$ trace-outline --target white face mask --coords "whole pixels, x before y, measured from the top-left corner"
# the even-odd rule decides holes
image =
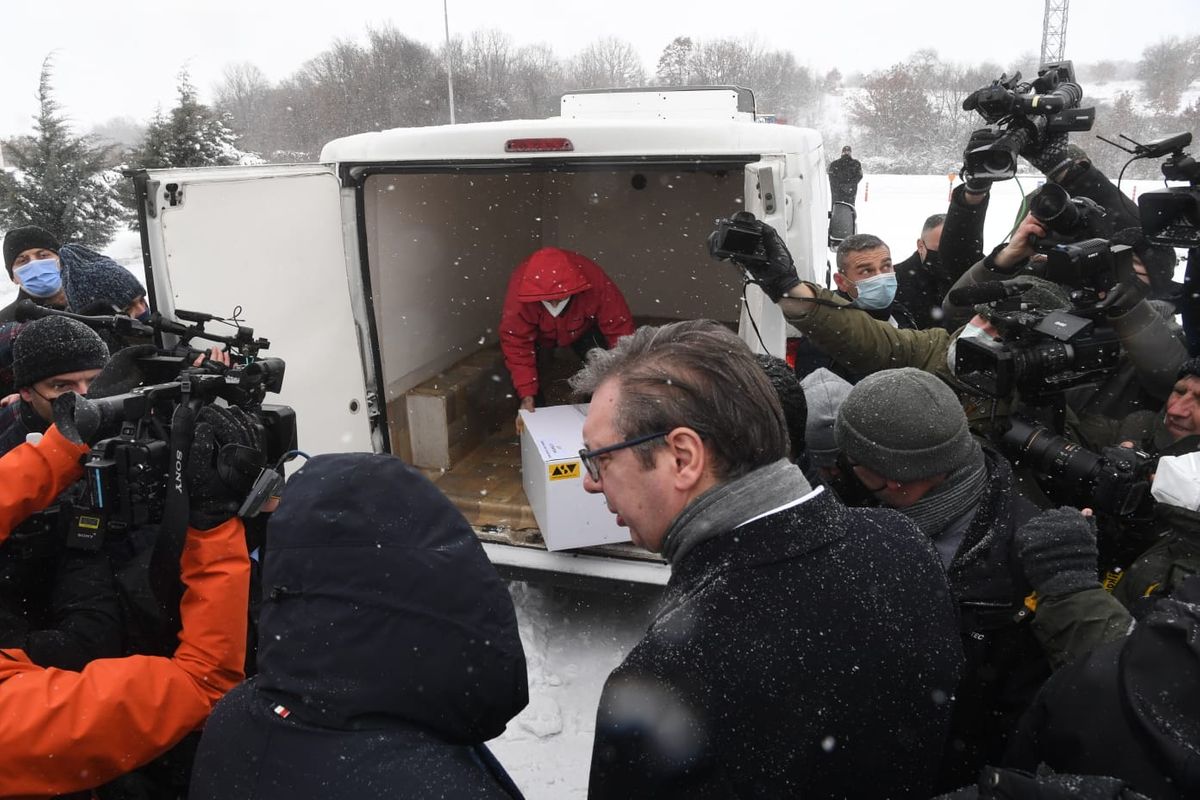
[[[1154,480],[1150,490],[1155,500],[1164,504],[1192,511],[1200,511],[1200,451],[1178,456],[1165,456],[1159,459]]]
[[[545,300],[541,301],[545,309],[554,317],[558,317],[566,307],[571,297],[567,297],[557,301],[551,301]]]
[[[956,374],[956,347],[957,343],[960,339],[979,338],[991,338],[985,329],[969,323],[967,323],[958,337],[953,338],[949,345],[947,353],[947,364],[948,368],[952,374]]]

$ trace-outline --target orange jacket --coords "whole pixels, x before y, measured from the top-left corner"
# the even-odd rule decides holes
[[[0,798],[44,797],[95,787],[158,756],[205,720],[215,702],[242,679],[246,637],[249,567],[242,524],[236,518],[204,533],[189,528],[180,567],[186,589],[181,602],[182,629],[179,646],[172,658],[140,656],[92,661],[80,672],[41,668],[31,663],[22,650],[0,650]],[[21,445],[0,460],[0,540],[25,517],[49,504],[60,491],[80,476],[79,458],[88,448],[70,443],[53,426],[38,446]]]

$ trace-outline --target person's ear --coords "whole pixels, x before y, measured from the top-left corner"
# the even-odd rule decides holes
[[[927,251],[927,247],[921,238],[918,238],[916,245],[917,251],[919,255],[922,260],[924,259]]]
[[[833,276],[835,284],[838,289],[846,293],[849,293],[848,282],[844,274],[840,272],[834,272]]]
[[[33,394],[32,389],[28,387],[18,389],[18,393],[23,401],[27,403],[31,403],[33,398]]]
[[[672,431],[667,438],[667,448],[672,460],[672,467],[675,487],[682,491],[689,491],[702,479],[706,471],[708,458],[704,443],[697,432],[689,428],[681,427]]]

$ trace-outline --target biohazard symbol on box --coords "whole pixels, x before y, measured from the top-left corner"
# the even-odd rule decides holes
[[[559,480],[580,478],[580,462],[576,461],[565,463],[549,465],[548,470],[549,480],[554,481]]]

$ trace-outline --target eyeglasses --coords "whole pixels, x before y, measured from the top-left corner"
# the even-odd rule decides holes
[[[579,450],[579,456],[589,476],[593,481],[600,482],[601,476],[598,462],[595,460],[600,456],[641,444],[669,435],[670,431],[664,431],[634,438],[615,444],[593,450]]]

